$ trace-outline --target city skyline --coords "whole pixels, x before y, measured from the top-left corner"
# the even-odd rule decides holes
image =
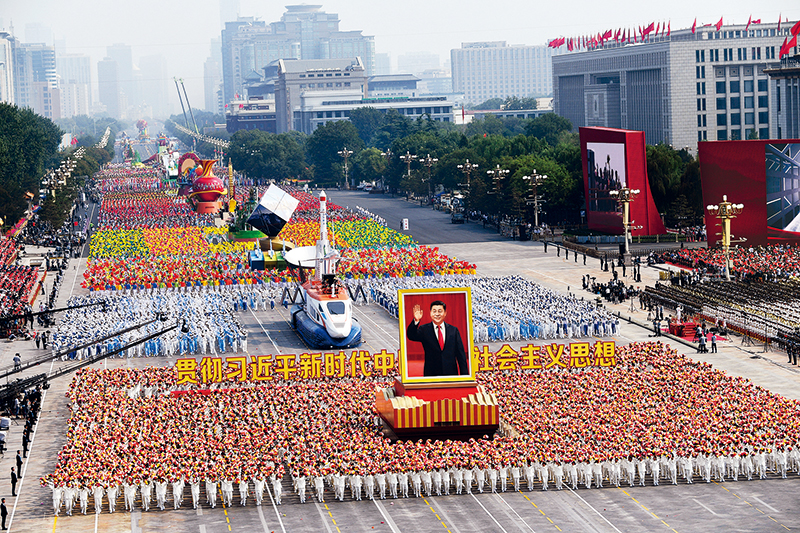
[[[491,11],[481,11],[479,4],[466,5],[450,3],[424,4],[416,0],[399,5],[383,5],[378,16],[373,5],[361,0],[348,0],[343,2],[319,3],[323,11],[338,14],[341,30],[356,30],[375,37],[375,49],[378,54],[390,54],[393,64],[397,63],[398,56],[425,53],[437,55],[442,66],[449,60],[450,50],[459,48],[465,42],[505,40],[509,45],[541,45],[556,37],[598,33],[609,28],[636,27],[648,21],[670,21],[673,29],[690,27],[696,16],[698,25],[714,23],[723,16],[725,24],[746,23],[751,15],[765,22],[777,22],[779,12],[785,18],[796,20],[799,14],[785,2],[767,1],[754,9],[739,2],[709,2],[700,6],[683,1],[664,6],[650,6],[644,12],[631,2],[615,5],[613,10],[588,2],[580,8],[555,6],[545,12],[505,0],[493,3]],[[210,39],[219,39],[223,20],[235,11],[241,16],[253,16],[268,23],[279,19],[290,3],[268,4],[247,0],[224,2],[210,0],[190,3],[182,0],[167,3],[144,0],[132,5],[115,5],[91,1],[82,3],[80,8],[48,0],[31,4],[0,0],[1,28],[8,31],[13,23],[15,37],[27,43],[26,26],[33,25],[37,38],[41,37],[42,29],[51,31],[55,44],[64,43],[58,54],[86,54],[91,58],[92,75],[96,82],[97,63],[105,57],[107,48],[117,43],[130,44],[137,66],[141,58],[161,54],[165,59],[165,81],[171,82],[173,77],[183,78],[194,108],[204,108],[203,66],[210,53]],[[174,112],[178,102],[171,90],[168,95]]]

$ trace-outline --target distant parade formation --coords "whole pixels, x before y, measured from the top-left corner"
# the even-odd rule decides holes
[[[54,472],[40,479],[52,491],[55,514],[94,511],[177,509],[182,507],[281,504],[284,491],[296,494],[300,501],[371,500],[491,492],[570,489],[751,480],[777,474],[783,477],[800,474],[800,405],[682,356],[661,342],[620,344],[597,342],[619,336],[619,318],[585,298],[548,289],[521,276],[485,277],[472,264],[457,260],[386,227],[382,219],[363,208],[345,209],[325,196],[289,186],[279,190],[240,186],[233,197],[241,208],[252,198],[288,197],[295,207],[278,216],[271,212],[262,227],[269,237],[282,239],[281,250],[271,244],[264,257],[285,256],[290,270],[254,269],[251,254],[258,253],[258,241],[237,240],[208,208],[202,214],[155,170],[110,165],[94,178],[101,196],[99,224],[91,237],[83,286],[89,294],[71,298],[69,309],[53,332],[50,348],[65,361],[100,357],[178,357],[178,366],[78,370],[69,389],[68,439]],[[398,354],[360,352],[352,305],[378,305],[394,318],[402,316],[400,290],[433,291],[449,287],[469,287],[472,331],[472,389],[498,405],[501,421],[495,434],[464,438],[392,439],[373,403],[374,391],[399,383]],[[313,349],[318,341],[322,356],[250,356],[241,312],[272,313],[279,307],[316,332],[297,331]],[[717,256],[682,250],[669,260],[712,269]],[[741,276],[762,272],[780,279],[796,274],[790,269],[765,272],[753,256],[733,261],[748,268]],[[484,343],[533,343],[490,353]],[[157,336],[165,320],[183,325]],[[336,337],[355,352],[338,351]],[[307,371],[307,362],[319,361],[319,371]],[[155,337],[140,344],[133,341],[147,334]]]

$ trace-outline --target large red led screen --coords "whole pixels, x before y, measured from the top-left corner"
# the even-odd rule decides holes
[[[613,234],[623,234],[622,209],[609,193],[624,187],[640,190],[639,197],[630,204],[632,224],[642,227],[632,230],[633,235],[645,235],[662,234],[666,232],[651,195],[647,174],[644,132],[605,128],[579,128],[580,135],[586,203],[587,219],[589,229]]]
[[[731,223],[731,232],[734,240],[746,245],[761,245],[769,243],[800,242],[800,153],[800,140],[748,140],[701,142],[698,147],[704,203],[706,205],[718,204],[725,194],[729,202],[744,204],[744,209]],[[717,219],[706,210],[709,246],[715,245],[720,238]]]

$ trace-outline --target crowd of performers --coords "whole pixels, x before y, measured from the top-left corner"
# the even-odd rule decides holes
[[[66,311],[52,338],[52,349],[55,354],[63,354],[62,359],[86,359],[120,350],[136,340],[177,324],[182,327],[118,353],[117,357],[143,357],[247,352],[247,332],[233,312],[235,300],[239,301],[240,296],[232,292],[183,293],[176,291],[156,292],[152,294],[125,295],[113,293],[103,297],[73,297],[67,304],[74,308]],[[70,350],[108,336],[112,337],[81,350]],[[138,325],[143,326],[119,335],[112,335]],[[104,305],[86,306],[103,301]]]
[[[363,284],[370,299],[383,307],[393,316],[398,317],[397,290],[410,289],[452,287],[470,287],[472,296],[473,325],[475,342],[503,342],[533,339],[577,338],[593,336],[614,336],[618,334],[619,326],[618,319],[606,311],[597,308],[593,302],[573,295],[566,295],[544,287],[519,276],[497,278],[468,275],[439,275],[435,276],[373,279],[364,280]],[[357,282],[350,281],[351,286]]]
[[[776,280],[786,278],[800,278],[800,247],[786,244],[751,247],[743,247],[737,246],[730,248],[729,255],[731,263],[731,275],[743,280]],[[724,251],[719,248],[686,248],[660,254],[660,259],[666,262],[693,269],[704,269],[711,273],[724,274],[725,258]]]
[[[227,506],[274,500],[280,504],[283,490],[295,490],[303,503],[308,495],[323,500],[394,498],[489,491],[549,489],[735,481],[792,475],[800,470],[800,404],[681,356],[661,343],[636,343],[617,348],[617,368],[478,373],[478,382],[499,400],[503,431],[495,437],[464,441],[391,441],[382,435],[373,406],[374,387],[389,385],[371,378],[225,383],[212,390],[178,387],[174,368],[83,369],[75,377],[68,393],[71,412],[66,440],[54,473],[40,480],[53,489],[54,512],[70,512],[77,503],[86,513],[90,495],[96,512],[115,509],[121,498],[127,510],[207,505],[215,506],[220,498]]]

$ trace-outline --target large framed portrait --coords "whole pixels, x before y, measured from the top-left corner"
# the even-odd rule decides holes
[[[399,366],[402,384],[429,383],[457,383],[474,382],[476,369],[472,359],[473,347],[473,331],[470,287],[457,288],[411,289],[398,291],[400,340]]]

